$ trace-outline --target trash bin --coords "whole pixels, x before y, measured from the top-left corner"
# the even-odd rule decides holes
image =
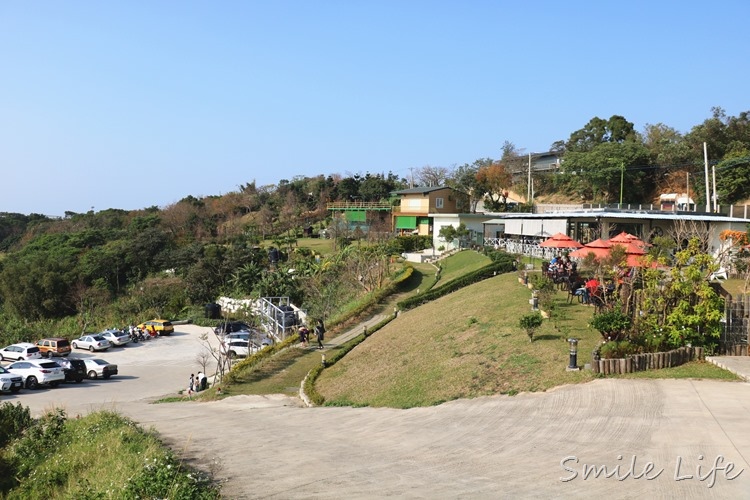
[[[205,317],[211,319],[219,319],[221,316],[221,306],[216,303],[209,303],[204,306]]]

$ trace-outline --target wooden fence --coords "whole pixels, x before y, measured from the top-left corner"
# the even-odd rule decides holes
[[[592,368],[595,373],[601,373],[606,375],[613,374],[621,374],[649,370],[666,368],[679,366],[690,361],[704,358],[703,347],[683,347],[666,352],[638,354],[626,358],[606,359],[592,359]]]

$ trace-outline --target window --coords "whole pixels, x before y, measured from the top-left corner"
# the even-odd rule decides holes
[[[440,197],[435,199],[435,207],[439,209],[443,208],[444,206],[444,198]]]

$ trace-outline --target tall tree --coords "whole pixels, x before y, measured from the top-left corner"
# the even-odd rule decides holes
[[[485,204],[492,210],[500,210],[502,206],[507,202],[508,191],[511,185],[511,176],[500,162],[494,162],[490,165],[481,167],[477,173],[477,181],[480,189],[485,195]]]
[[[432,187],[445,186],[450,176],[450,170],[446,167],[426,165],[417,169],[416,170],[416,177],[419,184],[423,186]]]

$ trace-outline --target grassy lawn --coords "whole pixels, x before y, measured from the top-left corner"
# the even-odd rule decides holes
[[[297,240],[297,246],[311,249],[315,253],[326,256],[334,253],[333,249],[334,241],[333,239],[316,238],[301,238]]]
[[[617,378],[643,379],[656,379],[660,378],[681,379],[687,378],[700,379],[715,379],[741,381],[741,379],[732,373],[706,361],[693,361],[677,367],[655,370],[631,373],[630,374],[616,375]]]
[[[463,275],[488,265],[491,261],[489,257],[472,250],[463,250],[440,261],[442,266],[441,277],[441,285],[448,282]]]
[[[741,279],[728,279],[722,282],[722,287],[733,296],[745,293],[745,280]]]
[[[286,350],[261,364],[237,374],[239,381],[231,384],[225,384],[222,391],[225,396],[245,394],[297,394],[302,380],[311,369],[321,363],[321,353],[314,349],[303,349],[295,347]],[[435,282],[435,269],[431,264],[413,263],[415,273],[401,286],[401,291],[386,302],[378,305],[373,313],[392,310],[396,302],[414,293],[418,290],[427,290]],[[326,334],[327,342],[347,329],[333,329]],[[328,357],[335,351],[336,347],[328,350]]]
[[[542,391],[558,385],[591,380],[595,376],[591,371],[565,372],[568,361],[567,337],[573,335],[579,338],[579,364],[585,363],[599,338],[599,333],[585,326],[594,310],[578,304],[564,305],[566,294],[559,293],[560,301],[551,320],[545,322],[532,344],[518,325],[519,317],[529,312],[530,291],[519,284],[515,272],[487,280],[405,313],[374,335],[331,368],[324,371],[316,386],[329,404],[383,406],[404,408],[437,404],[452,399],[502,393],[513,394],[526,391]]]

